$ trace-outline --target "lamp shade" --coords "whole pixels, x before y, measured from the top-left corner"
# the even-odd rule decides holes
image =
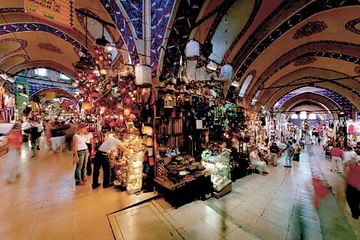
[[[152,81],[151,66],[143,64],[139,64],[135,65],[135,84],[138,85],[151,84]]]
[[[221,67],[220,72],[220,76],[221,80],[222,80],[226,81],[231,79],[233,75],[233,67],[229,64],[225,64],[225,65]]]
[[[91,102],[87,101],[88,102],[83,103],[82,108],[83,109],[86,111],[90,110],[92,107],[92,106]]]
[[[196,41],[192,39],[187,44],[185,48],[185,54],[186,58],[190,58],[199,57],[200,55],[200,46],[199,42]]]

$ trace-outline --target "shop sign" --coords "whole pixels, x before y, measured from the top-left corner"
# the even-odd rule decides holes
[[[26,12],[34,16],[54,23],[60,25],[67,27],[71,27],[72,23],[72,0],[24,0],[24,7]]]

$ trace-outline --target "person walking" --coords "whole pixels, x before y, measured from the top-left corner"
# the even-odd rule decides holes
[[[88,148],[88,153],[89,153],[87,157],[87,165],[86,167],[87,171],[87,176],[91,176],[92,172],[91,158],[95,155],[94,146],[94,141],[93,134],[87,130],[89,129],[87,127],[85,132],[84,137],[86,141],[86,144]]]
[[[294,161],[295,161],[299,162],[300,160],[300,154],[302,149],[299,143],[295,144],[294,142],[295,146],[293,160]]]
[[[40,138],[44,129],[43,125],[39,119],[34,119],[34,121],[33,126],[37,128],[37,133],[36,146],[36,150],[40,150]]]
[[[353,219],[359,219],[360,213],[360,162],[359,157],[355,154],[353,154],[350,161],[346,162],[344,166],[344,173],[346,181],[346,198],[352,214]]]
[[[111,183],[111,174],[110,176],[111,170],[110,160],[109,156],[110,152],[116,149],[120,149],[121,151],[126,152],[128,151],[126,147],[124,147],[120,140],[116,138],[111,134],[110,133],[106,140],[102,143],[96,153],[94,160],[93,178],[92,187],[94,189],[98,188],[101,184],[98,181],[99,176],[101,167],[103,170],[103,188],[107,188],[113,186],[113,183]]]
[[[86,169],[86,164],[88,153],[88,149],[86,144],[86,140],[84,136],[86,132],[86,126],[81,124],[77,126],[77,128],[76,132],[73,137],[73,144],[74,162],[76,165],[74,176],[75,178],[75,184],[78,185],[85,185],[86,181],[86,177],[85,173]]]
[[[10,184],[14,182],[16,178],[20,176],[19,167],[20,154],[22,143],[22,132],[21,132],[19,124],[15,123],[11,130],[9,131],[7,135],[8,149],[9,149],[7,154],[6,161],[6,172],[7,170],[6,179],[7,183]]]
[[[280,150],[278,146],[277,145],[275,140],[273,140],[272,139],[271,144],[269,148],[270,152],[270,157],[271,161],[274,166],[277,166],[278,162],[278,155]]]
[[[35,156],[36,151],[39,147],[39,139],[42,131],[42,127],[39,122],[38,123],[34,117],[33,117],[29,119],[30,121],[30,134],[31,152],[32,153],[31,157],[34,158]]]
[[[70,151],[72,151],[72,140],[74,135],[76,131],[76,126],[73,121],[74,120],[70,120],[68,124],[66,124],[66,128],[64,132],[65,136],[65,142],[66,148]]]
[[[293,143],[292,141],[288,141],[287,155],[285,159],[285,163],[284,167],[291,168],[292,168],[292,162],[294,154],[294,150]]]
[[[353,148],[349,146],[347,147],[345,147],[343,153],[343,161],[345,162],[350,161],[352,156],[357,153],[353,150]]]
[[[332,147],[330,151],[331,161],[331,172],[341,172],[340,169],[341,162],[343,158],[344,151],[339,147],[339,143],[335,143],[333,147]]]

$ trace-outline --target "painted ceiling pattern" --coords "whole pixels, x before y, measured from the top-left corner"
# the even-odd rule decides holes
[[[359,5],[360,3],[356,0],[341,1],[333,0],[327,0],[325,1],[315,1],[311,3],[307,6],[301,9],[286,21],[281,24],[278,28],[271,32],[266,38],[261,41],[258,45],[250,54],[242,64],[241,63],[245,56],[242,54],[237,55],[233,62],[233,66],[240,66],[236,74],[236,79],[240,79],[248,68],[263,51],[276,40],[289,30],[294,26],[304,21],[309,17],[319,12],[339,7],[355,5]],[[248,41],[252,41],[252,36],[246,40]],[[238,51],[242,53],[242,50]]]
[[[328,28],[327,24],[323,21],[314,21],[306,23],[304,26],[303,26],[298,29],[295,33],[293,37],[295,39],[300,39],[306,37],[308,37],[314,34],[319,33],[323,31],[327,28]]]
[[[12,42],[16,42],[20,44],[20,46],[12,51],[9,52],[4,54],[0,55],[0,62],[7,58],[8,56],[12,55],[17,52],[20,51],[28,46],[28,42],[26,40],[14,38],[3,38],[5,39],[0,39],[0,45],[1,43]]]
[[[227,0],[229,1],[224,1],[219,8],[219,13],[217,13],[215,18],[206,37],[205,43],[206,42],[210,42],[212,39],[219,25],[226,13],[237,0]]]
[[[231,40],[229,49],[225,50],[224,64],[230,60],[235,70],[234,80],[246,79],[244,74],[256,69],[259,74],[246,92],[252,94],[257,92],[258,87],[278,82],[280,78],[274,79],[275,74],[287,76],[288,72],[297,69],[310,67],[316,69],[328,58],[331,63],[341,59],[346,67],[339,69],[326,69],[342,76],[349,76],[360,73],[360,57],[359,50],[360,20],[354,12],[360,5],[359,0],[300,0],[294,1],[280,0],[271,8],[262,0],[254,0],[254,7],[244,21],[244,27],[235,31]],[[184,53],[185,45],[194,33],[202,34],[201,39],[210,42],[227,14],[238,0],[225,0],[217,4],[210,4],[212,0],[208,1],[200,0],[177,0],[175,9],[175,0],[152,0],[151,11],[151,65],[154,75],[160,70],[162,77],[171,74],[177,76],[180,60]],[[80,7],[84,10],[91,12],[95,11],[99,16],[105,16],[116,24],[118,30],[108,32],[119,37],[113,38],[117,48],[124,50],[121,55],[114,64],[118,66],[124,62],[122,57],[128,53],[132,64],[139,63],[142,52],[140,45],[143,38],[143,0],[88,0]],[[84,40],[84,18],[78,15],[79,22],[75,28],[70,30],[56,28],[45,23],[21,22],[0,24],[0,43],[5,39],[10,39],[8,34],[12,32],[47,32],[72,45],[75,53],[81,51],[86,53],[94,51],[94,38],[89,41],[92,45],[87,50],[83,44]],[[346,84],[355,80],[330,82],[327,88],[315,93],[330,98],[346,111],[350,111],[350,107],[354,100],[350,103],[346,98],[346,93],[342,96],[335,92],[334,88],[351,95],[360,97],[360,89]],[[334,19],[338,17],[344,29],[335,29],[354,38],[352,39],[328,39],[327,34],[332,31]],[[266,55],[282,41],[282,37],[289,40],[288,44],[292,49],[279,54],[273,59],[264,59]],[[3,60],[13,57],[21,58],[20,50],[28,46],[26,40],[17,39],[22,48],[13,49],[1,56]],[[44,43],[40,41],[31,46],[41,46],[41,49],[58,53],[65,52],[65,48],[52,43]],[[23,8],[0,8],[0,13],[12,15],[25,15]],[[335,9],[345,9],[352,13],[351,17],[345,16],[328,15]],[[314,37],[315,41],[299,44],[310,36]],[[91,8],[95,2],[104,7],[95,10]],[[293,95],[289,93],[278,101],[284,101]],[[270,62],[262,65],[257,70],[258,64],[262,60]],[[160,59],[161,51],[165,51],[164,59]],[[200,23],[206,18],[206,28]],[[55,65],[60,66],[64,62],[58,61]],[[24,56],[24,61],[32,61]],[[162,70],[157,68],[163,64]],[[341,72],[344,68],[348,72]],[[312,76],[320,80],[319,76]]]
[[[318,42],[312,42],[298,47],[289,52],[286,53],[278,59],[274,61],[272,65],[258,78],[258,85],[262,84],[273,75],[279,71],[292,63],[296,66],[307,65],[314,63],[316,61],[316,57],[320,57],[332,59],[336,59],[356,64],[360,64],[360,58],[358,57],[338,52],[338,50],[334,47],[335,45],[345,47],[349,47],[349,52],[351,48],[355,49],[360,48],[360,45],[356,44],[342,42],[324,41],[320,41]],[[322,47],[325,51],[311,51],[302,53],[298,56],[297,52],[302,49],[310,50],[314,48],[321,49]],[[359,94],[359,91],[350,87],[346,85],[342,86],[355,94]],[[316,48],[311,46],[316,45]]]
[[[143,1],[141,0],[120,0],[120,2],[123,6],[126,12],[129,17],[131,22],[134,27],[137,37],[142,38],[143,36],[142,21],[143,7]]]
[[[321,89],[323,90],[317,90],[312,92],[312,93],[325,97],[333,102],[338,106],[349,116],[351,116],[352,110],[352,105],[350,101],[343,96],[333,91],[329,90]],[[274,105],[274,109],[277,110],[281,109],[281,108],[284,104],[284,103],[288,101],[294,97],[300,94],[301,93],[297,93],[291,92],[284,96]]]
[[[60,88],[65,90],[70,93],[74,94],[76,89],[72,88],[71,84],[62,83],[56,82],[47,81],[32,79],[28,79],[29,85],[29,92],[30,96],[44,90],[55,88]]]
[[[176,74],[179,68],[179,64],[181,56],[189,39],[191,31],[192,31],[197,19],[204,1],[198,0],[193,0],[185,1],[180,1],[180,2],[175,18],[175,22],[171,28],[170,36],[169,37],[164,59],[162,73],[162,77],[168,74]]]
[[[89,51],[84,47],[77,41],[65,33],[57,29],[50,26],[44,24],[34,23],[18,23],[16,24],[8,24],[0,25],[0,35],[9,34],[15,32],[29,32],[40,31],[49,33],[68,42],[83,52],[86,53]]]
[[[168,24],[170,20],[171,14],[175,0],[160,0],[152,2],[151,13],[152,18],[151,25],[151,66],[154,72],[156,72],[158,64],[160,52],[166,47],[162,46],[167,28]]]
[[[354,19],[346,23],[345,28],[346,26],[346,29],[356,34],[360,34],[360,18],[355,18],[357,19]]]
[[[130,25],[126,18],[121,11],[118,5],[117,1],[109,0],[100,0],[100,1],[116,25],[117,25],[118,29],[123,37],[126,45],[129,52],[129,54],[134,62],[134,63],[138,63],[139,61],[135,41],[135,36],[133,36]]]
[[[52,52],[57,54],[61,54],[65,53],[61,49],[54,45],[50,43],[39,43],[38,46],[41,50],[44,50]]]

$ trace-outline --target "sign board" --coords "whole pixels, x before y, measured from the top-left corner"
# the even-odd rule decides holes
[[[72,23],[72,0],[24,0],[24,8],[27,13],[39,18],[49,21],[55,24],[60,25],[67,27],[71,27]]]

